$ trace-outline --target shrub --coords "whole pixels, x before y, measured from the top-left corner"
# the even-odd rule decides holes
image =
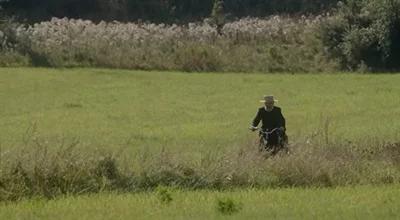
[[[339,59],[343,69],[355,70],[365,65],[373,70],[392,70],[400,68],[400,64],[398,61],[400,58],[400,33],[399,29],[400,21],[400,0],[349,0],[344,3],[340,3],[334,15],[321,24],[321,35],[323,43],[327,47],[328,55],[332,58]]]
[[[25,66],[29,66],[30,64],[30,58],[27,56],[22,55],[14,50],[12,49],[8,49],[4,50],[0,50],[0,67],[10,67]]]
[[[0,16],[0,66],[22,66],[29,65],[30,62],[29,57],[24,55],[19,52],[18,41],[16,35],[16,31],[21,25],[16,22],[10,18]]]

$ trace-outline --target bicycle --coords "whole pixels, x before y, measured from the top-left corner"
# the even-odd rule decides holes
[[[289,153],[288,143],[288,139],[283,129],[282,128],[278,128],[263,130],[259,128],[256,129],[259,131],[260,140],[259,141],[259,151],[262,152],[266,152],[272,155],[273,156],[282,151],[286,152],[284,153]]]

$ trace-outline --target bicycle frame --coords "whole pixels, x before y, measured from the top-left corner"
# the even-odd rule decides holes
[[[260,138],[260,144],[259,142],[260,151],[269,151],[273,154],[275,154],[282,149],[286,148],[282,142],[282,136],[278,134],[278,138],[277,145],[273,145],[269,143],[269,141],[270,135],[274,133],[274,132],[281,131],[281,129],[279,128],[275,128],[269,131],[264,131],[261,129],[257,129],[259,130]]]

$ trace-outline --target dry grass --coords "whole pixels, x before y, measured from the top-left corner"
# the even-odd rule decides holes
[[[208,154],[197,160],[193,158],[183,158],[179,155],[170,153],[164,150],[155,155],[140,154],[136,155],[130,155],[110,153],[100,150],[93,152],[86,152],[78,151],[75,147],[80,144],[77,140],[59,141],[53,144],[36,136],[26,141],[26,146],[18,152],[1,152],[0,177],[0,201],[17,200],[28,197],[36,197],[53,198],[60,195],[71,194],[75,195],[105,191],[134,192],[154,189],[160,186],[167,186],[185,189],[225,189],[241,187],[325,187],[367,184],[400,183],[400,144],[382,143],[373,143],[369,146],[352,143],[324,143],[316,138],[303,143],[292,143],[290,155],[282,154],[267,159],[258,153],[257,148],[251,143],[231,152],[226,152],[218,155]]]
[[[216,29],[206,22],[200,23],[190,23],[186,25],[172,25],[145,23],[135,23],[101,22],[97,24],[87,20],[61,19],[54,18],[50,21],[38,23],[28,27],[13,25],[9,34],[3,34],[0,27],[0,42],[13,42],[9,47],[23,55],[27,55],[34,66],[68,67],[85,66],[155,70],[210,71],[257,72],[296,72],[329,71],[336,67],[336,63],[325,60],[321,42],[317,35],[317,28],[323,17],[312,17],[290,18],[279,16],[275,16],[264,19],[246,18],[233,22],[227,23],[222,30],[222,35],[218,35]]]

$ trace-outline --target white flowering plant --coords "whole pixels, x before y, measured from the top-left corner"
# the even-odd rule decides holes
[[[319,71],[331,66],[328,61],[324,60],[321,44],[316,34],[315,29],[324,18],[323,16],[294,18],[278,16],[273,16],[266,18],[245,18],[225,24],[222,30],[222,34],[218,34],[216,28],[206,22],[190,23],[185,25],[144,23],[140,22],[136,23],[105,22],[95,23],[88,20],[61,18],[54,18],[48,21],[24,27],[20,26],[16,30],[16,36],[20,45],[24,45],[22,53],[28,52],[36,57],[40,57],[46,61],[35,65],[47,65],[56,67],[93,66],[117,68],[170,70],[199,71],[270,72],[288,71],[295,72]]]

